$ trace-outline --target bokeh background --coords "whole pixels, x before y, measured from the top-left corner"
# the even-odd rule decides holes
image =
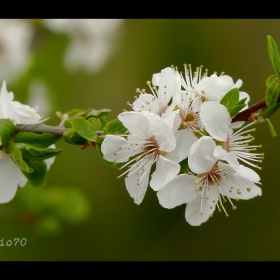
[[[149,187],[142,204],[136,205],[126,190],[124,180],[115,178],[121,173],[104,164],[93,147],[83,150],[78,146],[71,145],[61,140],[56,146],[64,150],[56,159],[49,172],[47,186],[41,189],[28,186],[19,189],[15,197],[11,202],[0,205],[0,243],[17,238],[27,238],[26,246],[0,246],[0,260],[62,260],[101,261],[193,261],[217,260],[228,261],[236,260],[247,261],[280,260],[280,184],[278,178],[279,173],[280,113],[278,112],[270,118],[278,135],[273,139],[265,122],[256,126],[255,143],[263,145],[262,151],[265,155],[261,171],[257,171],[261,178],[263,195],[247,201],[240,200],[237,204],[238,209],[234,211],[228,206],[229,218],[216,210],[212,219],[197,227],[190,226],[184,219],[185,205],[170,209],[162,208],[159,204],[155,192]],[[223,71],[235,80],[243,79],[241,90],[251,95],[250,105],[265,97],[265,79],[274,73],[267,51],[267,35],[271,35],[280,47],[280,20],[276,19],[138,19],[90,20],[83,22],[74,19],[57,21],[51,20],[0,20],[0,80],[6,80],[8,91],[14,91],[15,99],[33,106],[40,104],[39,113],[49,118],[45,123],[57,126],[60,122],[57,111],[64,113],[72,109],[111,109],[110,120],[114,120],[123,109],[130,109],[126,102],[132,102],[137,88],[147,88],[146,81],[162,69],[173,64],[183,70],[184,62],[195,67],[202,65],[209,69],[209,73]],[[12,32],[11,21],[18,21]]]

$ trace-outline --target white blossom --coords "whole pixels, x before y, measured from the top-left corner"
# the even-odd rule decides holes
[[[31,45],[34,33],[32,26],[27,21],[20,19],[0,19],[0,80],[5,80],[11,82],[16,76],[19,73],[26,67],[31,53]]]
[[[141,204],[147,189],[149,181],[149,175],[153,164],[155,164],[155,170],[151,176],[150,185],[153,190],[157,191],[161,188],[179,173],[180,167],[178,163],[189,151],[190,145],[187,141],[183,142],[184,134],[179,134],[175,136],[173,132],[167,123],[157,115],[145,111],[141,112],[130,111],[122,113],[118,116],[119,119],[128,130],[128,134],[120,136],[116,135],[107,135],[101,146],[101,150],[106,160],[114,163],[128,162],[120,168],[129,167],[121,176],[127,174],[125,179],[126,187],[130,195],[136,204]],[[168,159],[169,155],[172,160]],[[176,139],[178,144],[176,147]]]
[[[38,107],[31,108],[29,105],[26,105],[14,100],[14,96],[13,92],[8,92],[6,87],[6,83],[5,80],[2,84],[0,92],[0,119],[3,118],[7,118],[11,120],[16,124],[35,124],[41,121],[41,116],[37,113]]]
[[[193,174],[182,174],[177,176],[160,190],[157,193],[158,198],[161,205],[166,208],[173,208],[182,204],[187,204],[185,211],[185,215],[186,221],[192,225],[197,226],[206,221],[212,216],[216,207],[221,211],[223,210],[228,217],[228,214],[223,204],[228,200],[234,210],[237,208],[231,199],[242,199],[246,200],[262,194],[261,189],[253,182],[249,179],[243,177],[233,169],[230,165],[217,160],[213,153],[216,147],[214,140],[208,136],[203,136],[192,145],[188,159],[190,169]]]
[[[64,63],[68,70],[76,70],[81,69],[90,72],[96,72],[101,69],[115,48],[116,42],[116,36],[123,21],[122,19],[43,19],[44,24],[50,29],[55,32],[64,33],[68,34],[70,37],[70,43],[64,55]]]
[[[0,150],[0,203],[6,203],[12,200],[14,197],[16,193],[18,186],[23,187],[27,184],[27,179],[16,164],[9,155],[8,155],[4,152]]]

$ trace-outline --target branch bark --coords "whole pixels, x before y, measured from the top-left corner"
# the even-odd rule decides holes
[[[16,128],[19,133],[20,131],[27,132],[31,132],[39,134],[45,133],[49,133],[58,136],[63,136],[63,133],[67,131],[67,128],[54,126],[51,126],[39,123],[40,124],[20,124],[16,125]]]

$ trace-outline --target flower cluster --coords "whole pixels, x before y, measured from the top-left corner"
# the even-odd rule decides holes
[[[228,200],[233,209],[237,209],[234,200],[249,199],[262,194],[259,175],[251,167],[261,169],[255,162],[262,162],[263,154],[255,152],[259,146],[249,145],[254,138],[249,133],[255,129],[251,127],[255,122],[232,122],[233,117],[248,106],[249,94],[238,90],[242,84],[241,79],[234,83],[231,77],[222,73],[218,77],[217,72],[209,76],[207,70],[202,74],[202,65],[193,73],[190,65],[184,65],[185,73],[179,72],[177,67],[168,67],[153,75],[152,82],[148,81],[149,91],[137,89],[139,96],[135,96],[135,101],[130,105],[133,110],[123,112],[117,117],[126,129],[125,133],[121,135],[107,134],[101,146],[101,150],[105,160],[116,163],[124,163],[120,169],[127,168],[120,176],[125,175],[126,188],[136,204],[141,204],[149,184],[156,193],[160,204],[166,208],[172,208],[186,203],[185,218],[189,224],[197,226],[209,219],[217,208],[228,216],[224,203]]]

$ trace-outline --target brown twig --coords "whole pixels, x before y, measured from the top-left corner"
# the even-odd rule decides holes
[[[232,119],[232,122],[243,121],[250,121],[250,116],[254,113],[261,109],[266,107],[265,99],[262,99],[262,100],[254,104],[248,108],[243,111],[242,111],[238,114]],[[277,102],[280,102],[280,96],[279,94]]]

